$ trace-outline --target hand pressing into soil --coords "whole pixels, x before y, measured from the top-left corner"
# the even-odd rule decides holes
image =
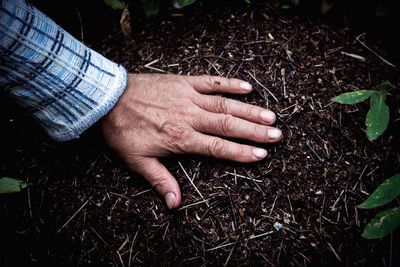
[[[208,94],[220,93],[245,94],[251,92],[252,88],[249,83],[236,79],[208,76],[181,76],[175,75],[129,74],[127,88],[114,107],[102,120],[102,130],[107,143],[116,150],[131,170],[140,174],[164,197],[167,205],[170,209],[178,207],[181,200],[181,193],[178,183],[169,171],[159,162],[158,158],[174,154],[197,154],[246,163],[258,161],[264,158],[267,154],[266,150],[229,141],[218,136],[244,139],[262,143],[278,142],[282,135],[280,130],[270,126],[276,121],[275,113],[265,109],[222,97]]]

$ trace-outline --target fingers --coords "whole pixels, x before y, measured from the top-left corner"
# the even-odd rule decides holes
[[[205,113],[198,117],[199,122],[194,125],[194,129],[200,132],[204,132],[216,135],[249,140],[261,143],[268,143],[277,142],[281,139],[282,135],[281,130],[268,126],[262,125],[244,120],[239,118],[233,117],[232,115],[218,114],[207,112],[203,112]]]
[[[198,98],[194,99],[195,104],[204,109],[211,112],[216,113],[230,114],[230,115],[254,122],[263,124],[270,125],[274,124],[276,120],[276,115],[271,111],[264,109],[260,107],[248,104],[238,101],[222,97],[216,96],[209,96],[205,95]]]
[[[176,180],[166,168],[160,163],[158,159],[154,158],[147,157],[143,157],[133,162],[128,163],[129,167],[136,172],[142,175],[157,191],[157,192],[163,196],[167,205],[169,209],[177,208],[179,206],[181,199],[181,192],[178,184]]]
[[[230,160],[244,163],[255,162],[261,160],[267,156],[267,151],[261,148],[257,148],[252,146],[240,144],[223,139],[218,137],[210,136],[199,133],[195,133],[193,136],[193,144],[195,144],[188,149],[188,153],[198,154],[206,156],[209,156],[221,159]]]
[[[226,78],[222,77],[205,75],[199,76],[182,76],[195,90],[202,94],[219,93],[245,94],[246,94],[252,91],[252,87],[251,84],[241,80],[233,78]]]

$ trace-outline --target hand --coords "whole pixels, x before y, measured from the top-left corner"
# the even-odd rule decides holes
[[[276,118],[274,113],[265,109],[222,97],[208,94],[221,93],[244,94],[251,92],[252,87],[249,83],[236,79],[207,76],[190,76],[143,74],[139,75],[129,74],[127,87],[115,106],[102,120],[102,128],[105,139],[110,146],[117,151],[130,169],[142,175],[164,198],[169,208],[175,208],[179,206],[181,199],[181,193],[178,183],[168,170],[159,162],[158,158],[174,154],[197,154],[241,162],[254,162],[263,159],[267,154],[266,150],[225,140],[217,136],[245,139],[261,143],[268,143],[280,141],[282,135],[280,130],[269,126],[275,122]]]

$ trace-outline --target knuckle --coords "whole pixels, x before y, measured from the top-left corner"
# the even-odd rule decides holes
[[[154,176],[153,176],[149,182],[157,191],[161,191],[161,188],[164,187],[167,182],[166,177],[161,175],[162,174],[158,174]]]
[[[223,140],[219,138],[214,138],[210,143],[209,147],[208,148],[210,155],[212,155],[214,157],[220,157],[220,155],[223,155],[225,151],[225,145]]]
[[[224,113],[224,114],[228,113],[228,102],[226,98],[220,97],[215,97],[214,100],[214,107],[216,111],[216,112],[220,113]]]
[[[214,90],[215,88],[218,84],[218,82],[211,76],[206,76],[206,82],[211,89]]]
[[[187,153],[192,151],[192,148],[194,145],[191,138],[190,138],[189,134],[185,132],[181,137],[180,142],[179,141],[176,145],[177,150],[178,149],[180,153]]]
[[[176,104],[173,108],[172,106],[172,110],[175,114],[179,114],[182,118],[188,117],[190,113],[190,109],[188,103],[183,102],[183,103]]]
[[[250,128],[252,128],[252,133],[256,141],[265,141],[267,138],[267,132],[264,128],[257,125],[254,125]]]
[[[244,115],[247,117],[245,118],[249,118],[252,117],[253,113],[253,107],[249,105],[246,105],[243,109]]]
[[[185,135],[185,128],[180,125],[176,123],[170,122],[165,122],[158,128],[158,132],[160,133],[162,143],[172,151],[176,152],[177,148],[179,150],[181,144],[184,139]]]
[[[231,131],[233,124],[233,116],[228,114],[229,115],[223,115],[219,117],[218,122],[218,127],[222,134],[225,135],[229,135],[229,134]]]
[[[228,83],[230,88],[233,88],[235,83],[233,78],[228,78]]]
[[[238,158],[245,158],[249,157],[250,156],[248,155],[252,153],[249,153],[249,150],[242,146],[239,148],[238,148],[235,154],[236,154]]]

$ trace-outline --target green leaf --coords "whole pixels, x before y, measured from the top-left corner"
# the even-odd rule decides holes
[[[388,125],[389,119],[389,109],[385,102],[386,97],[386,93],[378,93],[380,94],[375,94],[371,96],[370,103],[370,109],[367,115],[366,120],[366,127],[367,125],[366,133],[370,141],[373,141],[385,131]]]
[[[378,2],[377,5],[376,12],[376,16],[385,16],[391,13],[391,6],[390,8],[387,4],[380,2]]]
[[[382,91],[386,89],[388,85],[389,86],[391,85],[390,81],[387,80],[377,85],[376,88],[377,91]]]
[[[112,9],[116,10],[120,9],[118,10],[123,10],[126,5],[125,1],[115,0],[104,0],[105,4],[111,7]]]
[[[247,4],[251,4],[250,0],[244,0]]]
[[[392,177],[387,179],[380,185],[378,187],[364,202],[357,206],[359,208],[365,209],[369,209],[382,206],[387,204],[397,197],[400,196],[400,174],[396,174],[396,175]]]
[[[380,238],[388,234],[397,228],[400,224],[400,207],[396,207],[398,208],[389,209],[381,212],[376,215],[365,227],[361,237],[368,239],[375,239]]]
[[[177,5],[178,3],[179,7],[182,7],[190,5],[197,1],[198,0],[177,0]]]
[[[1,177],[3,178],[0,178],[0,194],[6,194],[20,192],[23,188],[27,187],[27,185],[24,181],[12,178],[5,177]]]
[[[331,101],[336,102],[343,104],[355,104],[361,102],[365,100],[374,94],[378,92],[377,91],[371,90],[359,90],[359,91],[344,93],[338,96],[332,98]]]
[[[321,91],[322,92],[326,91],[326,88],[322,88],[320,89]]]
[[[159,10],[160,2],[160,0],[142,0],[142,6],[146,17],[150,17],[150,16],[158,14]]]
[[[300,1],[301,0],[293,0],[291,1],[295,6],[299,5]]]
[[[334,3],[330,3],[326,0],[322,0],[321,3],[321,14],[325,15],[323,14],[325,14],[332,9],[334,5],[332,4]]]

